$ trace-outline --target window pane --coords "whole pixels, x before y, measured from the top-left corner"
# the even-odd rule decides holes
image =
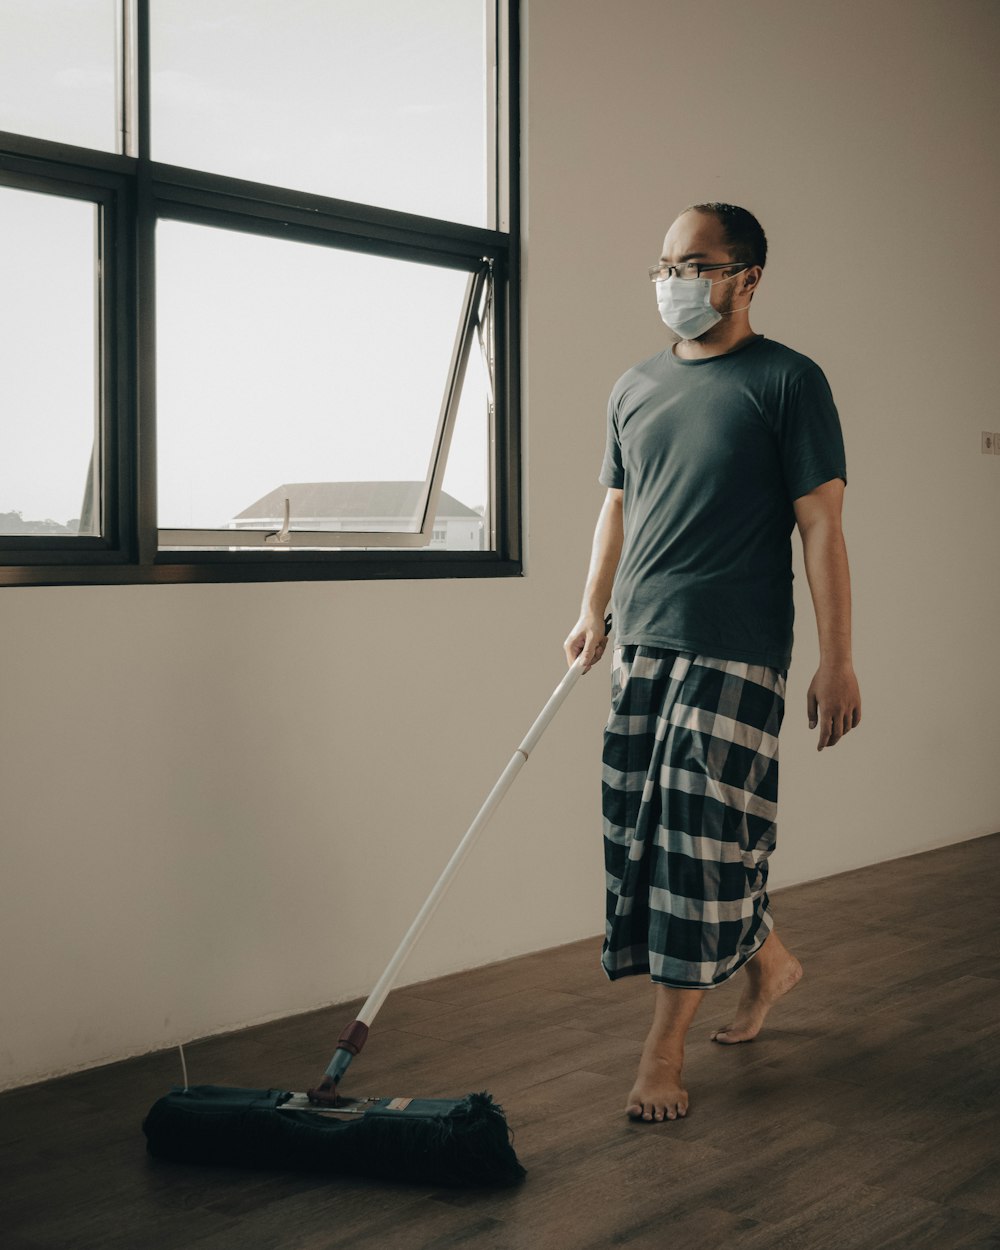
[[[477,225],[486,225],[487,89],[492,87],[492,70],[486,66],[485,15],[491,0],[305,0],[281,5],[263,0],[157,0],[151,7],[151,141],[154,160]]]
[[[159,526],[167,529],[279,528],[288,498],[293,530],[417,531],[420,493],[426,480],[468,277],[465,272],[166,220],[157,224],[157,422]]]
[[[0,129],[107,151],[121,151],[116,98],[116,0],[0,0]]]
[[[0,534],[64,536],[99,533],[99,497],[92,455],[98,426],[98,322],[95,247],[98,208],[92,203],[0,186],[0,340],[4,364],[0,370]]]

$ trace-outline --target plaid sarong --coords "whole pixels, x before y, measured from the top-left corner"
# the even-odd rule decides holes
[[[773,925],[766,888],[769,855],[775,846],[778,780],[778,736],[783,716],[787,670],[630,643],[613,649],[612,706],[605,731],[602,781],[607,902],[606,933],[601,962],[608,979],[648,972],[652,981],[681,988],[712,988],[728,979],[761,947]]]

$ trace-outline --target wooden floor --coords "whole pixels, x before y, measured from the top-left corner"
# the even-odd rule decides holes
[[[487,1088],[505,1108],[528,1179],[514,1190],[466,1191],[166,1164],[147,1157],[139,1125],[149,1105],[179,1079],[176,1051],[161,1053],[0,1095],[0,1242],[6,1250],[99,1247],[103,1250],[323,1250],[330,1248],[553,1250],[660,1247],[676,1250],[996,1250],[1000,1242],[1000,840],[999,834],[775,892],[771,897],[777,929],[805,966],[805,978],[774,1010],[756,1041],[726,1048],[708,1040],[709,1031],[731,1017],[744,973],[706,995],[688,1038],[685,1075],[691,1101],[688,1118],[656,1124],[631,1123],[621,1114],[648,1023],[651,991],[644,977],[608,984],[598,966],[598,938],[396,991],[382,1010],[368,1045],[344,1081],[345,1094],[453,1096]],[[324,1065],[340,1028],[358,1004],[348,1004],[186,1047],[191,1083],[304,1088]]]

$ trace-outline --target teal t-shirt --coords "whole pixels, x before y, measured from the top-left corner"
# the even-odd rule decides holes
[[[838,413],[824,371],[808,357],[762,335],[734,351],[702,360],[681,360],[669,348],[632,367],[616,383],[609,399],[606,455],[598,478],[603,485],[623,490],[624,542],[611,596],[616,641],[688,651],[787,670],[791,662],[794,614],[791,533],[796,523],[792,501],[837,476],[847,482],[845,450]]]

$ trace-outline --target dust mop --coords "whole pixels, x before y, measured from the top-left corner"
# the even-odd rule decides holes
[[[386,1098],[348,1099],[338,1093],[339,1082],[367,1039],[370,1026],[406,960],[462,862],[582,672],[582,655],[571,665],[507,765],[434,886],[358,1016],[345,1029],[318,1086],[302,1093],[274,1088],[240,1088],[209,1085],[189,1086],[177,1087],[153,1104],[142,1125],[151,1155],[178,1162],[300,1170],[333,1174],[358,1174],[382,1179],[457,1186],[510,1185],[526,1176],[513,1148],[503,1110],[487,1092],[471,1093],[461,1099]],[[605,619],[605,633],[610,631],[611,617]]]

